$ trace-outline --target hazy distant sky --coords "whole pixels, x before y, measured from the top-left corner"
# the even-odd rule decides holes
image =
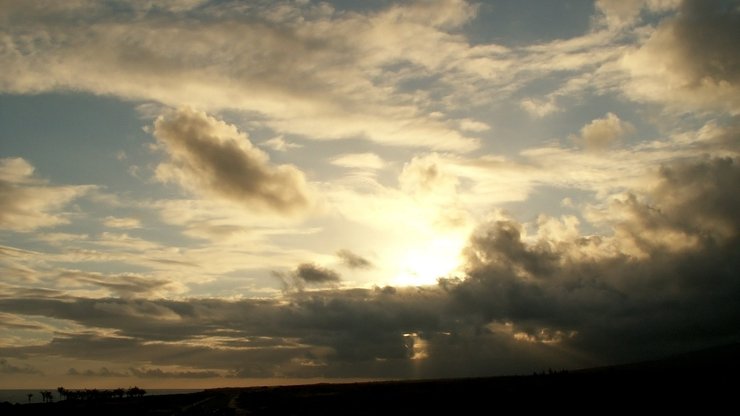
[[[716,0],[412,1],[0,0],[0,388],[141,386],[196,387],[352,379],[481,376],[600,365],[642,359],[740,340],[740,2]]]

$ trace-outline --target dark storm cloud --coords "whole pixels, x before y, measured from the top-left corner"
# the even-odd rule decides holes
[[[469,261],[468,280],[451,285],[450,291],[455,308],[459,313],[478,314],[483,321],[509,322],[526,337],[543,340],[561,338],[561,343],[610,361],[639,358],[640,354],[655,355],[670,351],[739,340],[740,311],[734,306],[740,294],[740,239],[738,235],[740,200],[733,190],[740,179],[740,167],[734,159],[714,159],[666,166],[660,171],[661,179],[648,201],[642,202],[633,196],[627,199],[620,208],[628,218],[616,225],[617,233],[613,241],[596,237],[582,238],[570,244],[526,243],[522,241],[520,226],[509,221],[498,221],[479,231],[467,251]],[[608,244],[621,244],[638,248],[642,255],[587,256],[591,250]]]
[[[160,164],[157,173],[159,179],[178,183],[188,189],[236,202],[251,209],[287,215],[302,213],[311,205],[308,188],[303,173],[292,165],[271,166],[267,154],[253,146],[245,134],[238,131],[235,126],[227,124],[204,113],[186,109],[182,109],[158,118],[155,124],[154,135],[164,147],[170,159],[169,163]]]
[[[342,249],[335,254],[339,257],[342,262],[342,264],[351,269],[368,269],[373,267],[373,264],[368,260],[350,251],[351,250]]]

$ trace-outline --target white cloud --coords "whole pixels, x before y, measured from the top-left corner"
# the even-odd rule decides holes
[[[529,98],[520,101],[520,107],[529,113],[530,115],[538,117],[544,117],[555,112],[559,111],[559,109],[552,98],[545,101]]]
[[[137,228],[141,228],[141,223],[139,219],[130,217],[117,217],[109,216],[104,219],[103,224],[108,227],[115,228],[133,229]]]
[[[331,160],[331,163],[335,165],[348,168],[363,169],[375,170],[384,168],[385,162],[377,155],[373,153],[351,153],[337,156]]]
[[[471,119],[467,118],[458,121],[460,128],[465,131],[480,132],[490,130],[491,126],[489,124]]]
[[[623,121],[616,114],[609,112],[603,118],[595,119],[581,128],[579,136],[572,136],[574,140],[583,144],[589,150],[593,150],[597,151],[606,149],[614,144],[620,139],[626,135],[635,131],[634,127],[631,123]]]
[[[301,148],[302,145],[295,143],[287,142],[283,136],[277,136],[263,142],[264,145],[276,151],[284,152],[290,149],[295,148]]]

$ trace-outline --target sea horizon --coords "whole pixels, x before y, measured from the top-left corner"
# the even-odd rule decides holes
[[[59,394],[56,387],[54,388],[20,389],[0,389],[0,403],[6,402],[22,404],[31,403],[42,403],[41,391],[51,391],[55,402],[60,400]],[[205,388],[188,389],[178,388],[169,389],[157,388],[150,389],[143,387],[147,391],[146,395],[184,394],[198,392],[205,390]],[[29,403],[28,394],[30,393],[33,394]],[[108,388],[98,388],[98,390],[111,390]]]

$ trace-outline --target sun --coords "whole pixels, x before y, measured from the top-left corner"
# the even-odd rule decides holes
[[[416,244],[404,250],[400,250],[397,260],[397,273],[391,284],[398,286],[419,286],[436,284],[438,278],[452,275],[460,271],[462,263],[460,252],[465,241],[457,236],[436,237]]]

